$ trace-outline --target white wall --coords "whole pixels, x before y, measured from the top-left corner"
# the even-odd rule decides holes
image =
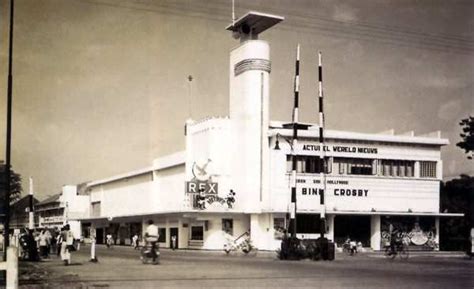
[[[232,151],[232,187],[240,197],[241,208],[247,212],[258,212],[261,208],[261,194],[262,182],[264,172],[261,167],[262,159],[267,157],[268,141],[267,135],[269,111],[268,107],[269,101],[269,72],[261,70],[249,70],[235,76],[234,71],[236,64],[243,60],[258,59],[270,60],[270,49],[268,43],[260,40],[250,40],[243,43],[238,47],[231,51],[229,71],[230,82],[229,93],[229,108],[233,134]]]
[[[67,185],[62,187],[62,193],[60,197],[60,202],[66,206],[65,212],[67,219],[74,219],[86,217],[89,215],[89,196],[85,195],[77,195],[77,186],[73,185]]]
[[[180,211],[183,205],[185,184],[184,185],[185,173],[185,168],[184,164],[175,166],[153,172],[155,175],[155,179],[152,185],[152,192],[150,197],[155,206],[151,208],[151,212],[156,212],[163,211],[161,212]]]
[[[183,210],[193,210],[191,201],[185,193],[185,181],[192,181],[194,177],[192,172],[194,163],[202,168],[207,162],[206,170],[210,177],[209,181],[218,183],[218,195],[225,199],[231,188],[231,156],[233,153],[231,146],[232,141],[231,138],[230,123],[228,118],[214,118],[194,123],[188,122],[186,141],[186,168],[185,177],[181,180],[183,188],[179,191],[183,193]],[[206,211],[220,211],[224,209],[221,205],[220,206],[211,207]]]
[[[148,213],[156,211],[157,203],[152,188],[152,174],[150,173],[117,180],[112,182],[94,186],[95,187],[90,188],[91,193],[90,202],[96,202],[100,201],[101,205],[101,216],[106,217],[133,215]]]
[[[250,221],[249,215],[233,215],[206,216],[206,220],[208,220],[208,230],[204,232],[204,238],[203,249],[218,250],[223,250],[223,244],[225,244],[227,238],[234,239],[250,229],[249,225]],[[233,218],[233,236],[231,237],[227,236],[222,230],[222,218]],[[188,230],[191,230],[191,226],[193,223],[191,223]],[[194,224],[199,224],[199,221],[196,222]]]

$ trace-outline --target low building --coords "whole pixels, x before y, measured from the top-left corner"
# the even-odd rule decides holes
[[[30,194],[21,198],[17,201],[11,205],[10,210],[11,215],[10,216],[10,229],[18,229],[29,228],[29,216],[30,198]],[[38,225],[38,217],[35,215],[34,220],[35,227],[39,226]],[[39,202],[34,196],[32,200],[34,206],[38,204]]]
[[[35,214],[38,219],[38,226],[41,228],[47,228],[60,230],[65,224],[69,224],[74,235],[77,239],[82,235],[80,222],[76,219],[88,216],[89,202],[89,197],[78,195],[81,185],[75,186],[68,185],[70,186],[64,186],[61,193],[51,196],[35,205]]]

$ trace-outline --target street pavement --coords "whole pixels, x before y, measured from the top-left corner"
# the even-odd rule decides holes
[[[71,266],[66,266],[56,257],[37,263],[21,262],[22,274],[20,281],[20,288],[273,288],[449,288],[474,288],[474,260],[469,260],[461,254],[443,253],[420,253],[412,252],[409,260],[388,260],[378,253],[360,253],[354,256],[348,256],[338,253],[335,261],[282,261],[277,259],[275,252],[259,252],[246,257],[243,253],[233,252],[228,256],[221,252],[182,250],[173,251],[161,249],[161,261],[159,265],[143,264],[139,257],[139,252],[129,247],[115,246],[112,250],[101,246],[97,247],[98,263],[90,263],[90,247],[82,246],[80,251],[73,253]]]

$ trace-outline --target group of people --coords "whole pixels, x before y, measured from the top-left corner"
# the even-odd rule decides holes
[[[53,236],[49,230],[45,229],[42,229],[40,233],[35,239],[39,248],[39,251],[40,257],[44,258],[48,258],[51,251],[55,249],[56,245],[56,238],[53,238]]]
[[[75,250],[74,242],[74,238],[68,223],[59,230],[50,230],[46,228],[38,232],[34,230],[26,229],[19,235],[19,239],[21,251],[21,255],[23,259],[31,261],[38,261],[42,258],[44,259],[49,258],[50,254],[55,254],[61,258],[65,265],[69,265],[71,262],[71,252]]]
[[[76,244],[75,239],[68,223],[59,230],[42,229],[40,232],[33,230],[26,229],[20,234],[19,239],[21,247],[23,259],[31,261],[38,261],[42,258],[49,258],[50,254],[55,254],[60,257],[66,266],[71,264],[71,252],[76,251]],[[154,258],[158,257],[158,247],[157,245],[159,237],[158,227],[150,220],[146,229],[144,238],[145,246],[150,249]],[[131,239],[133,247],[138,250],[140,247],[140,240],[138,234],[134,234]],[[108,233],[106,237],[108,246],[111,246],[114,242],[112,234]],[[177,247],[177,241],[176,236],[172,236],[173,250]]]

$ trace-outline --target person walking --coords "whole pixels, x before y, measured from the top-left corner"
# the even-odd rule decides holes
[[[176,235],[172,235],[171,238],[172,249],[173,251],[175,250],[177,246],[176,247],[177,240]]]
[[[42,230],[38,238],[39,238],[39,242],[38,240],[40,251],[40,256],[43,258],[48,258],[49,254],[48,250],[49,246],[49,240],[45,230]]]
[[[63,228],[61,228],[61,230],[56,232],[56,254],[59,258],[61,252],[61,248],[63,240],[62,237]]]
[[[113,243],[113,238],[112,233],[111,235],[110,233],[106,235],[106,242],[107,248],[112,248],[112,246],[114,242]]]
[[[61,244],[61,258],[63,261],[65,266],[68,266],[71,262],[71,253],[73,250],[74,238],[72,232],[71,233],[69,224],[64,225],[64,229],[61,234],[62,240],[63,240]]]
[[[138,240],[139,238],[137,234],[135,234],[132,238],[132,245],[135,250],[137,250],[139,249],[138,246],[139,248],[138,244]]]
[[[55,230],[54,232],[52,228],[51,231],[47,231],[47,235],[49,239],[49,246],[48,253],[51,254],[55,254],[56,252],[57,239],[55,234]]]

